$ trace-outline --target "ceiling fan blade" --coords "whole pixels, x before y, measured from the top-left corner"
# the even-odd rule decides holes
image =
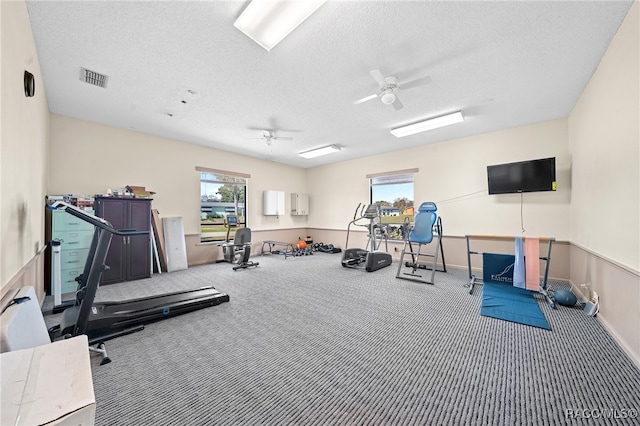
[[[409,89],[418,87],[425,86],[431,83],[431,78],[430,76],[426,76],[426,77],[415,79],[401,84],[398,86],[402,89]]]
[[[400,101],[398,97],[397,96],[395,100],[392,104],[395,109],[395,110],[399,110],[403,108],[403,104]]]
[[[275,137],[272,139],[277,140],[293,140],[293,138],[291,137]]]
[[[375,94],[368,96],[358,100],[354,101],[353,104],[358,104],[363,103],[372,99],[374,99],[379,96],[377,95],[379,94]]]
[[[387,85],[386,79],[385,78],[383,74],[378,70],[371,70],[370,73],[374,80],[378,83],[380,87]]]

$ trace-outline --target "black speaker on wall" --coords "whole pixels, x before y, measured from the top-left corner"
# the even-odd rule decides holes
[[[25,96],[28,97],[33,97],[35,93],[35,80],[34,75],[29,72],[25,70],[24,75],[24,86]]]

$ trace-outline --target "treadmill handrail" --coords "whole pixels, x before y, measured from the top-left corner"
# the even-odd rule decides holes
[[[61,201],[57,201],[50,205],[55,209],[61,209],[74,216],[93,225],[113,234],[121,236],[142,235],[149,234],[149,231],[138,231],[134,229],[116,229],[106,220],[96,216],[67,203]]]

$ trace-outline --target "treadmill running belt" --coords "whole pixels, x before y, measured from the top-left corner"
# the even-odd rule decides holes
[[[113,337],[118,337],[118,333],[128,328],[139,327],[152,322],[204,308],[221,304],[229,301],[229,297],[226,293],[222,293],[211,287],[206,287],[201,289],[163,294],[149,297],[120,301],[97,302],[93,304],[85,332],[90,340],[99,340],[103,335],[107,339]],[[64,310],[61,325],[68,324],[62,327],[62,334],[71,333],[79,311],[79,305]]]

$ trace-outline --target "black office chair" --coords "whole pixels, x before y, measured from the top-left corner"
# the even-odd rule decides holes
[[[250,228],[239,228],[235,233],[234,241],[223,244],[223,253],[225,261],[236,264],[233,268],[234,271],[260,265],[258,262],[250,261],[251,249],[251,232]]]

